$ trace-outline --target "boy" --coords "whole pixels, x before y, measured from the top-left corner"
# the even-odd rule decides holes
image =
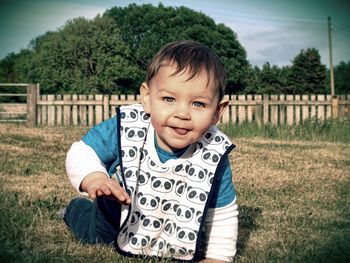
[[[67,173],[73,186],[81,193],[89,196],[94,202],[84,198],[76,198],[71,201],[65,213],[64,220],[77,238],[87,243],[97,243],[114,244],[118,252],[124,255],[138,255],[150,257],[170,257],[179,261],[226,262],[231,261],[236,252],[238,226],[236,198],[227,154],[235,147],[215,125],[229,102],[223,100],[225,85],[225,71],[216,54],[206,46],[193,41],[179,41],[165,45],[155,56],[149,65],[146,80],[140,87],[141,105],[132,105],[119,108],[116,116],[90,129],[80,142],[74,143],[68,153],[66,163]]]

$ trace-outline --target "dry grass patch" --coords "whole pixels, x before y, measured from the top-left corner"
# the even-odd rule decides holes
[[[235,262],[350,262],[350,162],[350,145],[345,143],[335,143],[277,140],[256,138],[246,139],[233,139],[237,147],[230,155],[240,211],[240,226],[238,252]],[[87,128],[59,127],[48,127],[28,128],[22,125],[8,124],[0,124],[0,148],[3,157],[0,161],[0,245],[0,262],[133,262],[138,261],[120,257],[108,246],[85,246],[76,241],[56,213],[76,194],[70,185],[65,174],[64,161],[66,153],[72,142],[79,139],[85,132]]]

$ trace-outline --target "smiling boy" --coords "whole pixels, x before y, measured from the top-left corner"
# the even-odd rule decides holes
[[[64,219],[66,223],[78,239],[88,243],[113,243],[120,254],[129,256],[138,255],[154,257],[168,257],[184,261],[193,261],[228,262],[235,256],[238,227],[236,198],[228,156],[234,146],[227,137],[215,126],[228,103],[223,98],[225,87],[225,71],[216,54],[206,46],[193,41],[179,41],[167,44],[155,55],[148,68],[146,80],[140,87],[141,105],[132,105],[118,108],[116,116],[90,129],[80,142],[74,143],[68,153],[66,163],[67,173],[74,187],[81,193],[90,196],[94,202],[84,198],[73,199],[67,208]]]

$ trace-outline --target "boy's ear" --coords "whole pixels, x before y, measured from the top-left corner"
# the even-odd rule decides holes
[[[224,97],[218,104],[217,107],[213,120],[213,123],[211,124],[215,125],[220,119],[222,115],[226,109],[229,103],[228,99]]]
[[[148,114],[150,114],[151,110],[150,97],[150,90],[148,84],[145,82],[143,82],[140,87],[141,103],[143,107],[145,112]]]

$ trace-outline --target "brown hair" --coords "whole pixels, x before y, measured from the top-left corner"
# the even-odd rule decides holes
[[[226,78],[226,72],[223,65],[218,57],[213,50],[202,44],[191,40],[185,40],[183,41],[179,41],[168,43],[161,48],[153,58],[149,64],[147,72],[146,81],[148,85],[158,72],[161,67],[169,64],[175,62],[177,66],[176,71],[171,75],[175,75],[185,70],[188,70],[190,74],[188,81],[194,77],[199,75],[202,71],[204,69],[208,75],[208,84],[213,77],[214,79],[214,85],[219,91],[219,100],[221,100],[225,94]]]

